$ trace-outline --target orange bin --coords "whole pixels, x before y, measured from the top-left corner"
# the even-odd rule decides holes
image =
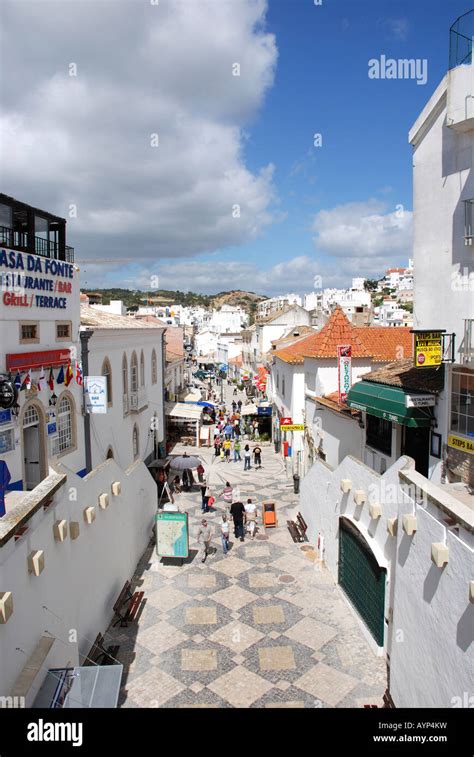
[[[275,502],[268,501],[262,503],[262,512],[263,524],[265,528],[277,527],[277,521],[276,506]]]

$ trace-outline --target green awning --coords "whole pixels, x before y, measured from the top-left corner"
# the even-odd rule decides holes
[[[353,385],[348,394],[347,405],[352,408],[386,420],[410,427],[430,427],[433,416],[430,407],[406,407],[405,398],[407,394],[413,395],[413,392],[397,387],[363,380]]]

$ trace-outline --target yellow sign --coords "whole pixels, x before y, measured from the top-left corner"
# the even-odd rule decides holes
[[[474,440],[469,440],[452,434],[448,436],[448,446],[461,451],[466,452],[470,454],[474,454]]]
[[[442,332],[427,332],[414,332],[414,353],[415,367],[427,367],[440,366],[442,363]]]
[[[292,425],[280,426],[282,432],[283,431],[304,431],[305,427],[303,423],[302,425]]]

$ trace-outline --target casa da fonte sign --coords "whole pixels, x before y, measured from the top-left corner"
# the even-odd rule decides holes
[[[72,282],[74,275],[74,267],[71,263],[10,250],[0,249],[0,286],[2,293],[2,301],[5,306],[17,308],[29,308],[33,307],[59,309],[67,309],[67,295],[72,293]]]

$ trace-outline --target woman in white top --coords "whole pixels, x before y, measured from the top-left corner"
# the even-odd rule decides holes
[[[247,523],[248,530],[252,539],[254,539],[256,528],[257,508],[250,498],[246,502],[245,508]]]
[[[223,550],[224,555],[227,555],[229,548],[229,522],[226,514],[222,514],[221,531],[221,538]]]

